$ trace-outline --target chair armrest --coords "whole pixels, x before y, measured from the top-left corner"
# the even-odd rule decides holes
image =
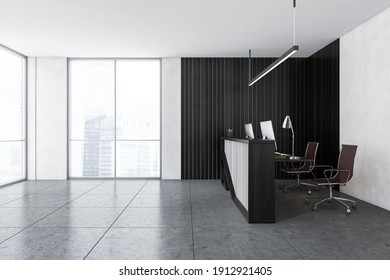
[[[313,165],[314,168],[328,168],[333,169],[333,166],[329,165]]]
[[[322,168],[333,169],[333,166],[329,165],[311,165],[311,171],[310,171],[313,177],[316,178],[315,174],[314,173],[314,169],[318,168]]]
[[[348,182],[350,175],[350,170],[335,169],[331,168],[333,169],[328,169],[324,170],[324,175],[327,180],[328,180],[329,184],[330,182],[329,180],[335,177],[337,174],[342,173],[347,173],[347,180],[346,178],[345,182],[340,182],[338,183],[344,184]],[[329,173],[328,175],[327,177],[327,173]],[[334,175],[332,174],[337,173]]]

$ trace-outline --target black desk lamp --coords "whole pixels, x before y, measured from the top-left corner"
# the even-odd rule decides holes
[[[287,115],[284,120],[283,125],[282,123],[282,128],[287,129],[291,129],[292,135],[292,156],[291,154],[290,159],[297,159],[300,157],[296,157],[294,154],[294,132],[292,123],[291,119],[289,115]]]

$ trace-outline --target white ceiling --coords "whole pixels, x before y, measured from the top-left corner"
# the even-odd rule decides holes
[[[244,57],[248,55],[248,49],[253,49],[253,56],[279,56],[293,45],[293,15],[292,0],[0,0],[0,43],[29,56],[101,57]],[[390,6],[390,0],[297,0],[296,17],[296,43],[301,47],[296,56],[307,57]]]

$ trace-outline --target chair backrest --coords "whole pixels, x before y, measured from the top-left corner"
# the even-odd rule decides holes
[[[318,147],[319,142],[308,142],[306,149],[305,156],[305,158],[310,159],[314,160],[313,161],[305,162],[301,169],[310,170],[312,169],[315,164],[316,155]]]
[[[343,144],[340,153],[338,163],[338,169],[344,170],[348,170],[350,171],[349,175],[345,172],[341,172],[336,175],[335,179],[337,178],[338,181],[342,183],[346,183],[350,181],[352,179],[353,175],[354,162],[356,154],[357,149],[358,145],[347,145]]]
[[[314,165],[315,163],[316,155],[318,147],[319,142],[308,142],[307,147],[306,146],[305,158],[309,159],[313,159],[314,160],[312,164]]]

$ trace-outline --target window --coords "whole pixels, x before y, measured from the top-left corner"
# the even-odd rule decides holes
[[[70,64],[70,137],[69,141],[70,177],[128,177],[132,178],[160,176],[160,60],[154,59],[129,59],[115,60],[111,59],[97,60],[91,60],[71,59]]]
[[[5,48],[0,47],[0,185],[2,185],[18,181],[26,178],[26,144],[25,121],[25,114],[26,110],[25,101],[26,96],[25,91],[26,59],[22,56],[15,53]]]

